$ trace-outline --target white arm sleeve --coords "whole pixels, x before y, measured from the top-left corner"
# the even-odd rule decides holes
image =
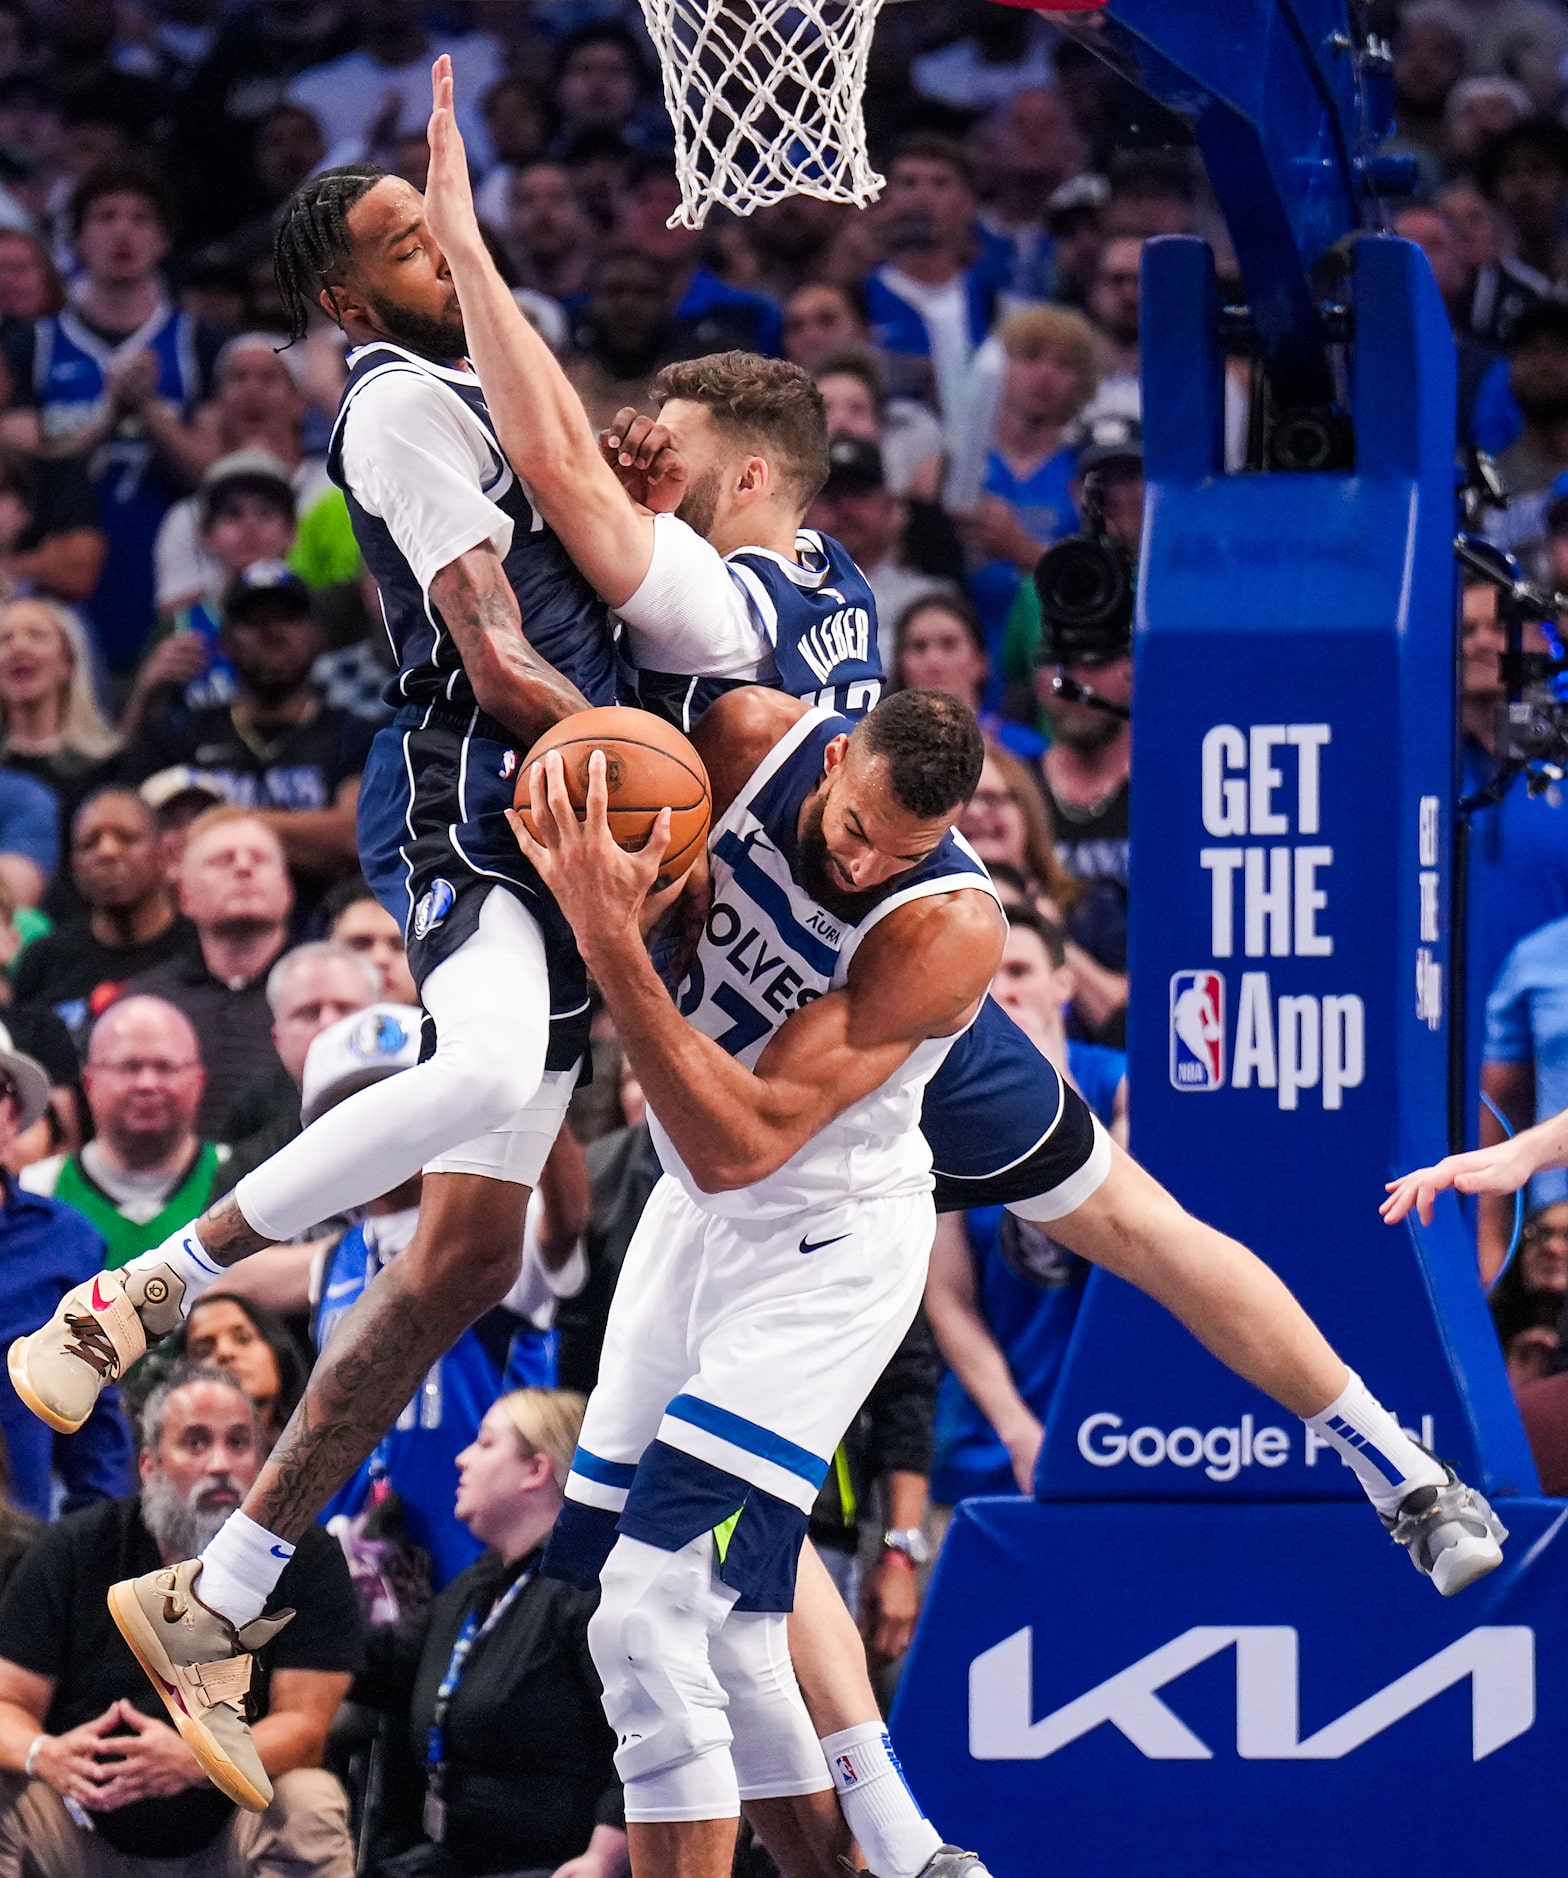
[[[508,474],[458,396],[421,372],[394,370],[366,382],[354,397],[343,432],[342,470],[356,500],[371,514],[384,521],[425,592],[439,570],[470,549],[488,542],[503,559],[512,546],[513,520],[485,494]]]
[[[636,591],[618,611],[627,629],[633,663],[641,669],[662,673],[751,680],[775,676],[771,645],[742,585],[710,543],[672,513],[654,517],[654,548],[648,571]]]

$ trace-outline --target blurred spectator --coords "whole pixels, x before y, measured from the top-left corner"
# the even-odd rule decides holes
[[[164,513],[195,477],[190,416],[205,393],[222,336],[169,306],[160,276],[169,248],[169,214],[160,185],[147,172],[126,167],[99,170],[76,188],[71,205],[72,238],[83,275],[67,312],[10,332],[4,351],[13,386],[13,408],[5,415],[6,436],[22,447],[89,463],[109,552],[90,607],[102,652],[113,671],[130,669],[153,622],[152,541]]]
[[[403,931],[397,920],[383,908],[362,876],[350,876],[333,888],[325,898],[322,910],[329,940],[359,955],[371,965],[380,983],[379,998],[408,1006],[420,1002],[407,963]]]
[[[1040,1228],[997,1207],[940,1218],[925,1301],[933,1333],[950,1369],[939,1388],[932,1495],[945,1506],[980,1493],[1031,1492],[1048,1409],[1080,1303],[1088,1266]],[[1062,1011],[1075,990],[1061,931],[1026,909],[1015,909],[993,993],[1063,1075],[1077,1085],[1102,1124],[1125,1140],[1125,1058],[1122,1053],[1068,1041]]]
[[[1026,13],[1003,12],[984,4],[972,4],[962,9],[963,35],[914,60],[910,79],[918,94],[965,111],[983,111],[1005,102],[1018,90],[1047,88],[1051,82],[1051,35],[1044,22]]]
[[[889,673],[892,688],[937,689],[959,698],[978,714],[984,733],[1027,762],[1041,757],[1045,743],[1035,732],[984,710],[983,700],[989,674],[989,662],[978,612],[966,598],[956,594],[915,600],[894,622],[894,658]]]
[[[65,304],[65,284],[44,243],[24,229],[0,228],[0,322],[32,323],[60,312]]]
[[[105,1265],[112,1270],[159,1243],[203,1212],[211,1197],[215,1176],[227,1150],[197,1136],[194,1125],[205,1079],[196,1035],[185,1015],[161,999],[135,995],[113,1004],[94,1026],[82,1079],[95,1133],[79,1150],[33,1163],[20,1178],[24,1190],[63,1201],[85,1217],[105,1241]]]
[[[9,769],[31,776],[51,789],[59,804],[63,831],[80,802],[106,775],[120,743],[99,709],[94,690],[90,651],[80,623],[70,610],[40,597],[20,597],[0,606],[0,759]]]
[[[1455,85],[1448,97],[1442,140],[1451,167],[1463,173],[1471,171],[1484,146],[1531,115],[1532,101],[1522,86],[1505,77],[1495,75],[1466,78]]]
[[[223,1192],[300,1132],[300,1087],[308,1050],[317,1035],[351,1013],[364,1010],[380,995],[380,978],[369,958],[335,941],[315,941],[296,948],[278,961],[267,979],[266,993],[274,1054],[264,1058],[250,1081],[238,1091],[222,1122],[222,1136],[233,1144],[234,1152],[219,1184]]]
[[[59,808],[53,791],[32,777],[0,765],[0,885],[15,907],[35,907],[60,861]]]
[[[351,1878],[354,1861],[344,1792],[320,1764],[330,1723],[362,1659],[362,1632],[342,1554],[324,1532],[308,1528],[267,1607],[296,1611],[254,1673],[251,1689],[257,1750],[274,1783],[274,1801],[263,1814],[241,1812],[214,1789],[164,1713],[161,1700],[107,1612],[110,1584],[193,1556],[243,1498],[260,1462],[255,1413],[237,1382],[220,1371],[189,1368],[151,1395],[142,1414],[139,1492],[52,1525],[23,1559],[0,1601],[0,1765],[9,1777],[0,1831],[0,1862],[50,1878],[139,1878],[178,1861],[213,1878],[284,1869],[306,1878]],[[78,1827],[66,1803],[87,1811],[95,1837]]]
[[[651,155],[645,159],[623,195],[615,233],[617,243],[633,246],[665,267],[667,304],[673,307],[673,317],[689,331],[693,356],[738,347],[773,356],[780,354],[781,322],[778,306],[763,295],[729,285],[703,261],[703,233],[668,223],[680,206],[680,190],[672,158]]]
[[[1482,1092],[1501,1110],[1513,1132],[1568,1108],[1568,917],[1551,922],[1522,938],[1508,955],[1487,1001],[1485,1046],[1481,1082]],[[1477,1200],[1481,1269],[1487,1275],[1502,1268],[1514,1211],[1512,1196],[1482,1196]],[[1568,1199],[1568,1171],[1548,1170],[1530,1182],[1530,1204],[1538,1208]],[[1484,1109],[1480,1121],[1482,1144],[1503,1139],[1502,1129]]]
[[[6,1345],[52,1313],[66,1292],[103,1267],[105,1243],[82,1216],[66,1205],[24,1191],[7,1171],[0,1174],[0,1333]],[[37,1518],[48,1518],[53,1510],[52,1472],[60,1476],[66,1510],[124,1492],[129,1484],[130,1441],[114,1388],[105,1392],[87,1423],[72,1437],[57,1437],[7,1386],[0,1390],[0,1432],[10,1459],[16,1503]],[[0,1027],[0,1153],[42,1117],[49,1100],[49,1077],[37,1061],[13,1048],[10,1034]]]
[[[80,1082],[79,1054],[69,1032],[48,1007],[11,1005],[7,1013],[13,1048],[41,1064],[49,1080],[48,1105],[40,1119],[29,1128],[18,1132],[0,1154],[0,1163],[15,1174],[50,1154],[75,1150],[86,1136],[90,1123]]]
[[[515,170],[511,181],[506,219],[496,229],[518,272],[519,283],[561,302],[586,291],[593,280],[597,232],[575,193],[569,173],[559,162],[542,158]]]
[[[1515,1258],[1491,1288],[1488,1301],[1514,1390],[1561,1369],[1559,1323],[1568,1293],[1568,1200],[1558,1200],[1535,1211],[1523,1223]]]
[[[308,1371],[298,1345],[281,1317],[265,1305],[225,1289],[204,1294],[191,1308],[183,1325],[170,1344],[192,1364],[224,1370],[241,1385],[257,1412],[262,1452],[269,1454],[303,1394]]]
[[[1122,236],[1146,237],[1195,232],[1198,193],[1192,167],[1184,150],[1133,149],[1116,153],[1107,169],[1108,194],[1101,217],[1107,238]]]
[[[1481,385],[1496,359],[1495,350],[1472,337],[1469,326],[1474,288],[1474,274],[1466,262],[1456,227],[1444,210],[1427,202],[1404,209],[1393,220],[1393,233],[1416,243],[1425,253],[1454,331],[1458,364],[1457,435],[1461,444],[1471,439],[1473,408]]]
[[[573,333],[575,351],[566,364],[567,374],[582,399],[593,428],[604,429],[622,406],[646,407],[652,378],[662,365],[680,355],[679,330],[672,317],[668,276],[660,261],[636,248],[620,245],[601,256],[593,286]]]
[[[1047,225],[1051,240],[1051,256],[1054,286],[1053,299],[1059,304],[1085,310],[1105,237],[1102,216],[1110,188],[1105,178],[1093,173],[1074,177],[1054,191],[1046,205]]]
[[[1097,338],[1087,321],[1071,309],[1042,306],[1011,313],[996,330],[1007,359],[979,504],[963,526],[981,563],[1003,563],[996,577],[977,576],[983,611],[992,586],[998,588],[1003,621],[1018,584],[1017,575],[1032,573],[1043,549],[1078,527],[1071,486],[1076,470],[1076,454],[1068,439],[1073,422],[1094,397],[1099,382]]]
[[[179,876],[179,906],[195,927],[199,951],[192,957],[178,958],[135,977],[127,989],[165,998],[184,1012],[196,1031],[208,1077],[195,1124],[203,1138],[219,1138],[219,1126],[237,1096],[274,1057],[266,986],[270,969],[284,949],[293,895],[279,839],[259,817],[229,805],[207,811],[190,828]]]
[[[1142,413],[1139,370],[1140,267],[1142,243],[1139,237],[1122,235],[1107,239],[1101,247],[1086,299],[1086,309],[1104,344],[1099,390],[1083,414],[1086,422],[1103,415],[1118,415],[1138,419]]]
[[[344,0],[321,0],[306,8],[291,0],[258,0],[258,4],[225,15],[209,54],[199,64],[178,103],[170,167],[181,183],[183,234],[191,243],[211,242],[272,207],[257,178],[254,156],[258,125],[281,102],[292,78],[352,50],[360,37],[357,23]]]
[[[1051,236],[1045,220],[1052,193],[1087,167],[1088,149],[1063,100],[1054,89],[1019,90],[975,129],[970,146],[983,176],[981,227],[1007,243],[1012,256],[1007,288],[1022,299],[1033,300],[1052,297],[1055,286]]]
[[[152,77],[123,70],[115,56],[117,16],[111,0],[54,0],[40,18],[44,28],[46,63],[68,112],[80,117],[113,124],[128,136],[141,136],[157,129],[165,100]]]
[[[356,862],[354,815],[360,775],[374,730],[363,717],[321,701],[311,680],[325,638],[303,581],[279,562],[256,562],[238,575],[225,596],[220,644],[235,675],[233,702],[191,709],[178,697],[155,709],[125,761],[136,779],[181,763],[198,764],[234,804],[254,810],[280,840],[290,867],[318,879],[333,877]]]
[[[154,813],[131,789],[109,788],[88,797],[77,811],[70,832],[70,878],[87,911],[30,945],[15,969],[13,987],[17,1003],[48,1005],[84,1044],[91,1022],[106,1009],[127,979],[193,952],[194,930],[179,914],[166,870]]]
[[[818,280],[833,240],[852,214],[845,206],[798,194],[765,205],[746,220],[745,227],[758,272],[756,284],[782,304],[802,284]],[[863,342],[865,336],[863,314],[857,332],[843,335],[839,343]]]
[[[0,445],[0,600],[34,592],[72,603],[85,602],[98,583],[107,551],[106,537],[99,523],[98,499],[83,464],[70,458],[34,458]]]
[[[1568,466],[1568,306],[1556,300],[1542,300],[1518,314],[1506,345],[1509,387],[1523,423],[1521,434],[1496,459],[1499,474],[1510,496],[1527,496],[1545,491]]]
[[[136,739],[150,712],[173,701],[163,693],[172,687],[188,712],[230,704],[235,696],[235,674],[222,646],[222,595],[255,563],[282,564],[295,539],[296,497],[283,462],[259,451],[240,451],[218,459],[205,474],[193,507],[195,532],[193,553],[182,551],[185,503],[171,510],[159,534],[159,586],[168,596],[160,627],[138,669],[120,718],[122,735],[129,741]]]
[[[1553,282],[1563,277],[1563,216],[1568,204],[1568,129],[1550,118],[1538,117],[1521,123],[1485,144],[1476,161],[1475,175],[1483,191],[1502,213],[1512,230],[1519,259],[1538,274]]]
[[[1501,214],[1473,182],[1462,180],[1446,185],[1434,198],[1434,206],[1449,218],[1458,238],[1461,254],[1473,280],[1468,311],[1463,322],[1472,336],[1482,344],[1496,348],[1506,344],[1521,313],[1552,294],[1551,282],[1524,264],[1511,250],[1511,234]]]
[[[538,1574],[534,1565],[557,1517],[584,1407],[582,1397],[562,1391],[522,1390],[505,1395],[486,1413],[476,1440],[458,1456],[457,1514],[488,1549],[433,1604],[422,1650],[401,1685],[386,1690],[394,1714],[406,1714],[416,1805],[420,1786],[442,1806],[444,1829],[439,1847],[425,1841],[378,1869],[387,1878],[434,1878],[453,1872],[565,1873],[571,1878],[620,1878],[627,1868],[623,1805],[613,1765],[614,1738],[603,1721],[599,1685],[585,1637],[597,1596]]]
[[[495,229],[506,222],[512,179],[521,168],[543,157],[551,145],[555,128],[553,103],[545,88],[515,70],[492,84],[479,100],[488,138],[496,159],[475,189],[475,205],[481,223]]]
[[[44,1523],[18,1506],[12,1498],[12,1483],[9,1457],[0,1438],[0,1594],[8,1584],[20,1559],[43,1529]]]
[[[807,281],[788,294],[783,301],[782,328],[783,356],[815,374],[820,361],[829,356],[866,347],[868,336],[867,320],[857,295],[847,287],[824,281]]]
[[[901,1657],[908,1647],[919,1611],[918,1565],[925,1561],[924,1526],[932,1452],[932,1423],[940,1366],[925,1317],[918,1315],[837,1449],[811,1514],[809,1537],[849,1609],[856,1615],[874,1672]],[[875,1516],[888,1539],[877,1545],[870,1569],[863,1569],[863,1526]]]
[[[881,453],[876,445],[859,437],[832,437],[829,447],[829,477],[807,514],[807,523],[843,544],[864,575],[876,600],[879,649],[884,670],[893,662],[893,623],[912,602],[933,592],[946,591],[946,584],[909,566],[904,553],[908,506],[887,488]]]
[[[865,281],[866,299],[874,340],[890,357],[891,388],[898,392],[932,392],[948,418],[962,408],[970,358],[991,326],[1013,265],[1010,243],[980,228],[969,164],[958,145],[924,133],[904,140],[889,166],[879,217],[889,259]]]
[[[895,495],[930,504],[938,500],[943,464],[943,436],[939,425],[926,407],[908,399],[888,401],[881,363],[875,353],[863,347],[822,355],[812,372],[825,402],[829,436],[855,436],[875,444],[881,452],[888,487]]]
[[[455,73],[458,122],[477,168],[483,171],[491,157],[480,100],[500,71],[499,48],[486,32],[434,37],[426,32],[419,0],[378,0],[361,14],[362,42],[358,47],[306,70],[288,86],[287,100],[308,110],[320,125],[328,146],[324,167],[366,160],[383,160],[399,136],[422,130],[429,115],[431,63],[439,54],[451,57]]]
[[[1469,69],[1474,73],[1502,73],[1523,83],[1539,110],[1547,110],[1561,103],[1564,61],[1568,58],[1568,18],[1549,0],[1464,0],[1460,15],[1464,23],[1468,45]]]
[[[1465,71],[1466,41],[1462,26],[1444,0],[1424,0],[1403,10],[1394,44],[1393,78],[1395,119],[1399,143],[1420,145],[1431,158],[1442,158],[1450,148],[1446,109],[1449,96]]]
[[[612,18],[583,25],[561,41],[552,93],[559,120],[554,147],[558,154],[575,136],[612,133],[636,147],[670,142],[670,128],[662,109],[644,101],[650,78],[639,42],[626,26]]]

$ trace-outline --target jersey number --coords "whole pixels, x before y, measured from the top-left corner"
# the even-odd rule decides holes
[[[722,983],[713,990],[712,1003],[732,1020],[732,1027],[714,1040],[718,1046],[732,1056],[738,1057],[753,1043],[765,1035],[772,1027],[770,1019],[752,1006],[734,987]]]
[[[817,707],[832,710],[840,715],[858,718],[873,708],[879,700],[882,688],[881,679],[870,679],[823,688],[809,701]]]

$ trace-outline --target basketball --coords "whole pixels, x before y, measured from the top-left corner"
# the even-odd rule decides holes
[[[538,740],[523,759],[513,800],[531,836],[539,838],[530,807],[529,777],[531,766],[553,750],[561,753],[569,796],[580,820],[585,816],[589,760],[595,749],[605,753],[608,797],[608,825],[618,847],[637,852],[646,842],[661,808],[672,809],[670,837],[657,887],[682,873],[695,859],[709,829],[712,795],[703,762],[688,739],[677,729],[645,710],[613,706],[585,710],[563,719]]]

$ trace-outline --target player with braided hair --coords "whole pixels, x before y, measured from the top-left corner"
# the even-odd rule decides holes
[[[336,310],[333,282],[341,277],[352,256],[353,240],[347,224],[348,213],[385,174],[377,166],[360,162],[326,172],[295,194],[287,203],[274,237],[274,267],[276,282],[287,320],[291,345],[301,339],[324,293]]]

